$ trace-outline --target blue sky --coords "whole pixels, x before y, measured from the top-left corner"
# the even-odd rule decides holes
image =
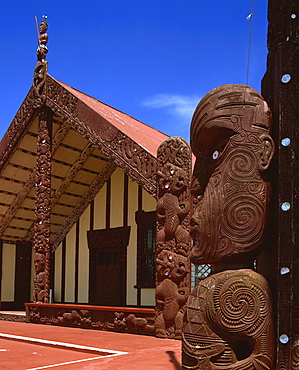
[[[182,136],[189,141],[189,128],[192,114],[200,98],[216,86],[229,83],[246,83],[246,78],[250,21],[245,20],[252,10],[252,0],[85,0],[52,0],[48,1],[22,0],[0,1],[0,48],[1,52],[0,65],[0,139],[5,132],[31,86],[36,57],[37,39],[34,20],[35,14],[40,20],[43,13],[48,16],[49,52],[47,56],[50,75],[150,125],[171,136]],[[267,18],[267,0],[255,1],[255,10],[252,20],[252,42],[249,84],[260,92],[260,83],[266,68]]]

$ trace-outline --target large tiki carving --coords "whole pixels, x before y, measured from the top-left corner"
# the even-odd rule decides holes
[[[190,264],[188,256],[190,249],[190,237],[188,229],[190,220],[190,204],[189,189],[191,173],[191,151],[189,146],[182,138],[170,138],[162,143],[158,149],[157,162],[157,185],[158,189],[157,212],[157,232],[156,236],[157,256],[156,309],[156,336],[164,338],[181,338],[183,315],[186,301],[190,292]]]
[[[270,192],[269,184],[266,180],[266,173],[274,152],[273,140],[269,134],[271,121],[269,108],[261,96],[252,88],[242,85],[229,85],[216,88],[207,94],[198,105],[194,114],[191,126],[191,146],[196,159],[192,180],[191,191],[194,197],[194,211],[190,221],[193,246],[189,259],[195,264],[211,264],[212,275],[200,282],[188,299],[183,328],[183,369],[271,369],[273,362],[273,331],[270,290],[265,278],[253,270],[253,263],[255,258],[263,248],[265,242],[267,214]]]

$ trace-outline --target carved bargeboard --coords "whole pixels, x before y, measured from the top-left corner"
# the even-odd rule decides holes
[[[191,191],[194,197],[194,210],[191,220],[191,236],[194,242],[189,259],[195,264],[211,264],[213,275],[200,282],[188,299],[186,312],[183,325],[183,369],[222,369],[272,369],[274,350],[271,295],[267,280],[253,270],[253,262],[264,246],[266,232],[270,185],[266,180],[266,173],[273,155],[274,147],[273,140],[269,134],[271,122],[269,108],[263,99],[255,90],[243,85],[228,85],[218,87],[207,94],[201,101],[195,111],[191,126],[191,147],[197,158],[193,173]]]

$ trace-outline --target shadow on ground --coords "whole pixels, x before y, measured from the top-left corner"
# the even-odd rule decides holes
[[[170,362],[174,364],[175,368],[175,370],[181,370],[181,365],[179,361],[177,359],[174,351],[166,351],[166,352],[170,357]]]

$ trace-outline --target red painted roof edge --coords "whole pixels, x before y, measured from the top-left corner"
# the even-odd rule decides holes
[[[169,136],[154,128],[117,109],[107,104],[102,102],[97,99],[74,88],[50,76],[50,77],[64,88],[74,95],[90,108],[103,117],[104,119],[129,137],[139,145],[156,157],[156,152],[160,144],[165,140],[169,138]]]

